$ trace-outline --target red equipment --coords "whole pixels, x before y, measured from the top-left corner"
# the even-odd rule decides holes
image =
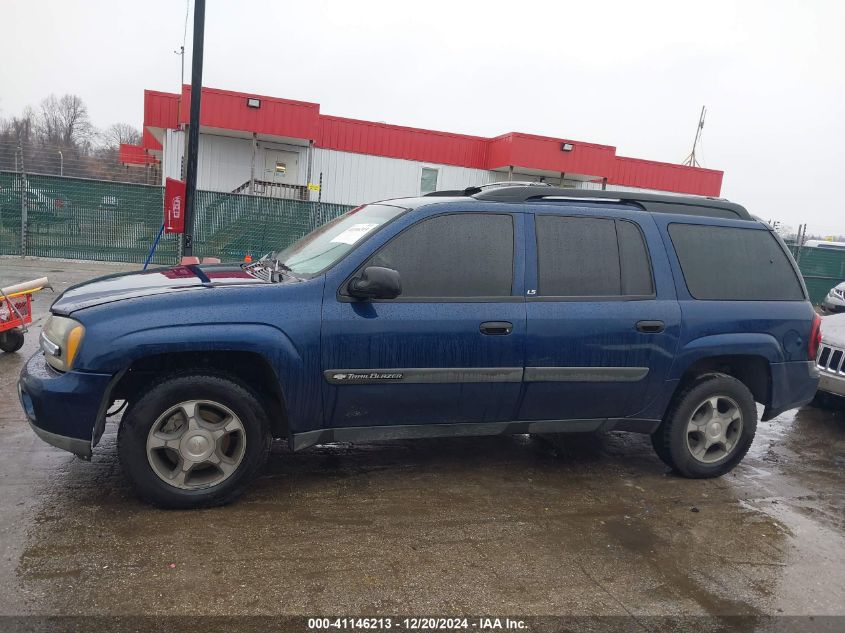
[[[185,182],[170,178],[166,178],[164,204],[165,217],[164,228],[165,233],[183,233],[185,221],[184,213],[185,201]]]
[[[0,289],[0,350],[7,352],[14,352],[20,349],[24,342],[24,335],[27,330],[27,325],[32,322],[32,294],[40,290],[48,284],[47,278],[43,278],[27,282],[5,289]]]

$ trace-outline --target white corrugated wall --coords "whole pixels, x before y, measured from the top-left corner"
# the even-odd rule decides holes
[[[462,189],[472,185],[484,184],[495,181],[495,173],[485,170],[344,152],[316,148],[313,152],[312,182],[317,183],[322,172],[322,200],[328,202],[354,204],[400,197],[416,196],[420,194],[421,168],[428,167],[438,169],[437,190]],[[312,199],[316,199],[316,193],[312,193]]]
[[[184,132],[178,130],[166,129],[162,144],[162,184],[163,186],[166,178],[182,179],[181,168],[182,158],[184,154]]]
[[[317,183],[322,171],[322,201],[346,204],[356,204],[393,198],[420,195],[421,171],[424,167],[438,169],[437,190],[459,190],[464,188],[508,180],[508,173],[448,165],[358,154],[316,148],[313,153],[312,182]],[[563,185],[575,188],[602,187],[584,181],[565,180]],[[538,181],[538,176],[514,172],[513,181]],[[546,177],[545,181],[554,186],[560,186],[560,179]],[[316,200],[316,193],[312,192],[311,198]]]
[[[252,156],[252,140],[212,135],[200,134],[197,176],[197,189],[220,191],[231,191],[250,180],[250,175]]]

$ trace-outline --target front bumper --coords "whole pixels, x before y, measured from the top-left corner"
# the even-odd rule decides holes
[[[819,391],[828,393],[839,396],[845,397],[845,376],[835,376],[823,371],[821,374],[819,386]]]
[[[86,459],[91,457],[94,430],[101,417],[105,415],[105,401],[112,375],[71,371],[63,374],[52,369],[47,363],[42,352],[38,352],[30,358],[22,370],[18,383],[18,390],[21,404],[31,427],[42,440]]]
[[[845,396],[845,348],[841,345],[835,345],[823,336],[817,359],[817,367],[820,373],[820,378],[819,390],[828,393],[840,396]]]

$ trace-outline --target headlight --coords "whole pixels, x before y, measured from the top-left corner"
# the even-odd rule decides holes
[[[40,345],[45,354],[45,358],[52,367],[63,372],[71,369],[84,335],[85,329],[79,322],[69,318],[51,315],[43,327],[40,339]]]
[[[842,289],[837,288],[833,288],[831,291],[833,295],[839,298],[844,298],[845,296],[845,291],[844,293]]]

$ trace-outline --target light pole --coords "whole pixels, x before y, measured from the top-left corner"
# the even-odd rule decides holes
[[[184,50],[185,48],[183,44],[178,51],[174,50],[173,52],[181,57],[181,81],[180,86],[184,85]]]
[[[63,176],[63,154],[61,150],[57,150],[60,158],[60,176]]]
[[[184,218],[183,249],[183,256],[192,256],[194,215],[197,173],[197,161],[199,134],[201,94],[202,88],[203,48],[204,42],[205,0],[195,0],[194,15],[191,98],[188,137],[188,145],[186,161],[186,184]]]

